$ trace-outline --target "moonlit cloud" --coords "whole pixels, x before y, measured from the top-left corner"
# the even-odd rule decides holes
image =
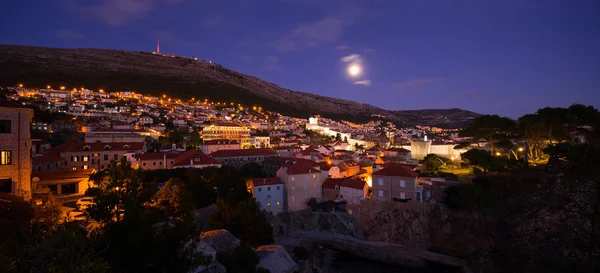
[[[350,54],[352,55],[345,56],[340,59],[341,62],[352,62],[359,61],[361,56],[358,54]]]
[[[318,47],[323,44],[333,43],[338,41],[348,26],[352,24],[358,16],[359,10],[351,5],[347,4],[342,7],[342,11],[322,18],[316,21],[305,23],[289,31],[273,45],[281,51],[293,51],[302,48]]]
[[[361,81],[357,81],[353,82],[353,84],[366,86],[370,86],[371,85],[371,81],[369,80],[359,80]]]

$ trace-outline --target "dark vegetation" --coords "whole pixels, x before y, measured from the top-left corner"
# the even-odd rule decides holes
[[[231,253],[220,254],[232,256],[234,263],[225,265],[233,272],[255,272],[247,269],[258,264],[256,253],[250,248],[269,243],[273,240],[266,217],[246,190],[243,174],[231,168],[183,169],[152,171],[133,170],[127,162],[122,162],[105,171],[94,174],[91,178],[98,187],[88,189],[87,195],[95,196],[95,205],[87,209],[86,214],[95,221],[96,229],[86,231],[87,222],[47,223],[34,223],[31,228],[21,225],[15,225],[15,221],[0,217],[1,240],[0,257],[0,272],[188,272],[191,268],[212,263],[210,256],[195,254],[189,243],[198,239],[202,225],[195,219],[194,212],[217,202],[217,213],[207,220],[212,227],[229,229],[243,244]],[[158,183],[165,183],[164,187],[157,189]]]
[[[471,183],[465,183],[447,188],[444,204],[458,215],[467,216],[477,224],[462,232],[480,235],[478,242],[485,242],[486,246],[471,254],[475,265],[486,272],[600,272],[600,258],[600,113],[593,106],[573,105],[568,108],[546,108],[520,118],[516,121],[496,116],[482,116],[461,133],[466,136],[473,136],[474,140],[483,139],[492,142],[491,151],[473,149],[463,154],[463,159],[480,169]]]

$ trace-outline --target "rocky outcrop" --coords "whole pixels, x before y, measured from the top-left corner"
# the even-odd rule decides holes
[[[504,177],[494,182],[495,200],[487,207],[473,211],[452,211],[442,204],[437,204],[426,210],[418,210],[411,208],[384,208],[370,217],[361,218],[361,225],[365,232],[367,240],[400,244],[461,257],[468,258],[475,271],[482,272],[600,272],[600,240],[592,235],[593,206],[598,188],[589,178],[583,180],[576,174],[544,174],[525,178]]]
[[[314,231],[323,231],[335,234],[350,236],[358,238],[364,238],[364,236],[360,230],[360,226],[358,220],[354,217],[344,212],[328,213],[330,212],[319,212],[304,211],[291,214],[291,226],[290,233],[295,230]]]

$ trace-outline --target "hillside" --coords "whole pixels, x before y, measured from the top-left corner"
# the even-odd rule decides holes
[[[48,85],[82,86],[93,89],[118,90],[132,90],[156,95],[167,94],[171,96],[186,98],[193,97],[221,101],[233,101],[248,105],[260,105],[265,109],[296,117],[306,117],[317,114],[334,119],[343,119],[356,122],[365,122],[373,119],[373,114],[382,115],[385,119],[402,126],[427,125],[446,127],[464,127],[476,113],[458,109],[403,111],[390,111],[366,104],[286,89],[272,83],[227,69],[217,64],[181,57],[170,57],[160,56],[145,52],[97,49],[68,49],[6,45],[0,45],[0,85],[15,85],[19,83],[40,87]]]

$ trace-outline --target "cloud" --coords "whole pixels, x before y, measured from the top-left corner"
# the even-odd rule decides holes
[[[340,59],[341,62],[353,62],[359,60],[361,56],[358,54],[350,54],[352,55],[345,56]]]
[[[334,49],[339,50],[345,50],[349,49],[349,47],[344,45],[339,45]]]
[[[130,22],[143,18],[153,10],[157,0],[112,0],[92,1],[70,0],[67,4],[69,10],[79,16],[96,20],[98,20],[107,25],[115,27],[123,26]],[[87,4],[90,2],[94,2],[91,4]]]
[[[325,44],[337,42],[344,32],[345,28],[351,25],[357,15],[356,9],[350,6],[344,6],[341,13],[325,17],[313,22],[310,22],[299,26],[291,30],[275,43],[275,47],[281,51],[293,51],[302,48],[316,47]]]
[[[283,69],[281,65],[280,64],[278,57],[274,56],[267,56],[265,59],[265,64],[263,68],[263,70],[270,71],[279,71]]]
[[[366,86],[370,86],[371,84],[371,80],[359,80],[361,81],[357,81],[353,82],[353,84]]]
[[[414,87],[427,85],[432,83],[436,80],[433,78],[416,78],[418,79],[414,79],[407,82],[398,82],[393,84],[394,87],[401,89],[406,89]]]
[[[83,38],[83,34],[82,34],[71,29],[60,29],[56,31],[56,35],[58,38],[74,40]]]
[[[64,0],[66,9],[77,16],[87,19],[99,20],[101,22],[106,25],[114,27],[119,27],[146,17],[159,5],[162,4],[174,5],[183,3],[189,0]]]

